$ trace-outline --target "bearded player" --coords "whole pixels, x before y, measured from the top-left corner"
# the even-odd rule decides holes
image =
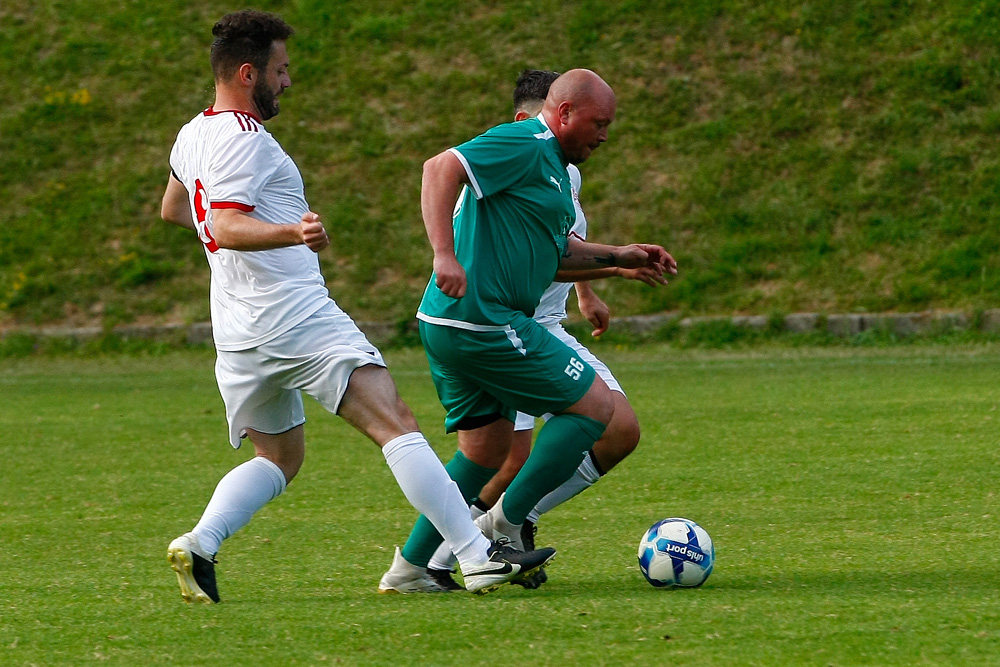
[[[252,442],[255,456],[224,475],[195,528],[169,543],[168,556],[186,601],[218,602],[214,558],[223,541],[245,525],[258,510],[285,490],[302,465],[305,453],[303,391],[378,444],[403,494],[454,546],[470,591],[486,592],[545,563],[555,552],[550,549],[524,554],[487,540],[471,521],[465,500],[420,431],[410,410],[400,398],[381,354],[330,297],[316,255],[330,244],[320,216],[308,208],[299,169],[263,125],[280,112],[279,98],[291,84],[286,42],[294,30],[274,14],[248,10],[225,15],[214,27],[211,60],[216,86],[215,102],[180,130],[170,156],[171,171],[160,214],[166,220],[197,232],[211,267],[211,315],[217,356],[216,377],[226,408],[231,445],[238,449],[244,436]],[[417,568],[400,572],[382,591],[403,593],[444,591]]]

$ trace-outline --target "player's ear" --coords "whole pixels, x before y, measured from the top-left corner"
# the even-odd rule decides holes
[[[258,74],[256,68],[250,63],[243,63],[237,71],[237,80],[242,84],[252,86]]]
[[[573,109],[573,106],[571,102],[567,100],[560,103],[557,108],[558,119],[565,125],[569,123],[570,116]]]
[[[529,118],[530,117],[528,113],[519,110],[515,114],[514,118],[515,122],[521,121]]]

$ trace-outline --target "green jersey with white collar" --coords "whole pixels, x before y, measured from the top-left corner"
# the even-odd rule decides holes
[[[557,140],[540,115],[533,119],[500,125],[451,150],[463,164],[471,184],[463,191],[454,216],[455,254],[467,274],[467,290],[464,297],[456,300],[444,294],[436,287],[436,276],[432,275],[416,316],[429,323],[475,330],[507,325],[519,312],[531,317],[542,294],[553,280],[568,242],[568,235],[576,216],[565,156]]]

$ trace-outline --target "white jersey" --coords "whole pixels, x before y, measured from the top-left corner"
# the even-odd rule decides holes
[[[295,164],[257,118],[246,112],[214,110],[210,108],[193,119],[180,130],[170,155],[170,163],[173,173],[187,189],[199,237],[204,245],[211,271],[211,317],[216,348],[225,351],[237,351],[256,347],[273,339],[303,321],[330,301],[316,254],[304,245],[257,251],[238,251],[220,248],[214,240],[212,210],[235,208],[259,220],[279,224],[298,224],[308,209],[301,175]]]
[[[558,323],[567,318],[567,302],[569,293],[573,286],[572,282],[553,282],[542,295],[533,315],[534,319],[544,326],[549,326]],[[576,165],[570,163],[567,168],[570,178],[573,199],[576,212],[576,220],[570,231],[570,235],[574,235],[582,240],[586,240],[587,230],[587,223],[585,215],[580,204],[579,194],[582,183],[581,173]]]

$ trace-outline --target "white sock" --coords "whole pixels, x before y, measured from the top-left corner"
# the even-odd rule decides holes
[[[256,457],[234,468],[221,479],[199,522],[192,531],[196,535],[201,546],[208,554],[213,555],[217,553],[222,542],[248,523],[254,514],[268,502],[282,493],[286,486],[284,474],[276,464],[264,457]]]
[[[399,486],[410,503],[433,524],[451,547],[462,567],[480,565],[486,560],[490,543],[470,519],[469,509],[456,484],[448,475],[443,465],[420,432],[412,432],[393,439],[382,447],[383,454]]]
[[[435,552],[428,564],[428,569],[445,570],[454,570],[456,559],[448,542],[444,541]],[[475,505],[469,507],[471,518],[474,520],[486,513]]]
[[[540,516],[585,490],[600,479],[600,475],[594,465],[589,451],[572,477],[540,500],[535,507],[528,515],[527,520],[533,523],[537,523]]]
[[[428,569],[441,570],[446,570],[450,571],[454,569],[456,559],[449,543],[446,539],[439,546],[428,563]]]

